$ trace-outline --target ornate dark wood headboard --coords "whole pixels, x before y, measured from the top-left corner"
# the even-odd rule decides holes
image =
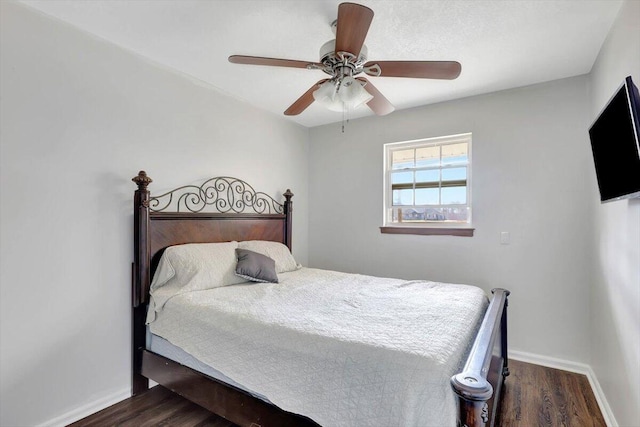
[[[250,240],[265,240],[281,242],[292,248],[292,194],[289,189],[283,194],[285,201],[280,203],[267,194],[255,191],[253,187],[240,179],[229,177],[217,177],[209,179],[200,185],[186,185],[157,196],[151,196],[148,187],[152,180],[145,171],[141,171],[132,180],[139,186],[134,195],[134,254],[132,295],[133,305],[134,391],[146,389],[147,379],[140,375],[141,355],[145,345],[145,318],[151,280],[162,253],[169,246],[190,243],[207,243]]]
[[[292,235],[292,194],[289,189],[283,194],[285,201],[282,205],[271,197],[261,192],[257,192],[247,183],[239,179],[230,177],[217,177],[209,179],[199,186],[192,185],[182,186],[158,196],[151,196],[147,187],[152,181],[145,171],[140,171],[138,175],[132,179],[138,186],[134,196],[134,307],[147,302],[150,283],[154,270],[164,249],[169,246],[190,243],[205,243],[250,240],[265,240],[283,242],[291,251]]]

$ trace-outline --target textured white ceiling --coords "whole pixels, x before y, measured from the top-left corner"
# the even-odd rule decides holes
[[[397,110],[588,73],[621,5],[621,0],[409,0],[362,0],[358,2],[372,8],[375,14],[366,40],[370,60],[455,60],[463,64],[460,78],[451,81],[379,77],[369,78]],[[26,4],[160,64],[204,81],[224,93],[280,116],[286,108],[325,74],[314,70],[229,64],[226,58],[234,54],[317,61],[320,45],[333,38],[329,24],[336,18],[339,0],[22,0]],[[341,121],[342,115],[313,104],[301,114],[287,119],[309,127]],[[351,113],[351,119],[374,114],[365,107]]]

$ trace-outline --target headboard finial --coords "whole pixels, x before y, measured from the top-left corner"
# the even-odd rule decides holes
[[[136,183],[138,185],[138,189],[141,191],[146,191],[147,187],[153,180],[149,177],[147,175],[145,171],[139,171],[138,175],[136,177],[132,178],[132,181]]]
[[[283,195],[287,201],[291,199],[294,195],[291,191],[290,189],[287,189],[285,193]]]

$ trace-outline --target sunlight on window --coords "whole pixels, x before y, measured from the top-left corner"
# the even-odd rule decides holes
[[[439,223],[460,224],[469,224],[471,219],[470,184],[470,162],[471,134],[464,134],[445,137],[398,143],[385,144],[386,165],[385,170],[385,224],[422,224],[426,225]]]

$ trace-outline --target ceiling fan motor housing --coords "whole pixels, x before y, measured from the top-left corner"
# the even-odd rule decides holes
[[[356,58],[354,54],[347,52],[335,52],[335,39],[327,42],[320,47],[320,62],[325,65],[324,72],[334,77],[346,75],[357,75],[363,71],[363,66],[367,60],[367,55],[368,51],[366,45],[362,45],[362,46],[359,56]]]

